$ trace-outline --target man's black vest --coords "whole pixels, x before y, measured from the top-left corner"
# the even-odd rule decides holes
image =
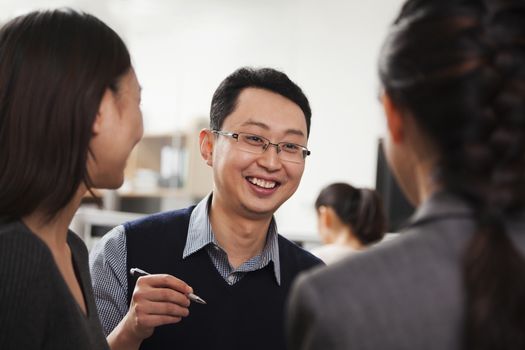
[[[152,336],[144,341],[140,349],[160,350],[165,349],[181,350],[190,349],[237,349],[248,350],[263,349],[268,350],[285,349],[284,328],[284,310],[286,298],[293,280],[298,273],[320,263],[320,260],[281,236],[278,238],[281,273],[281,285],[276,284],[272,261],[264,268],[247,274],[234,285],[229,285],[218,272],[204,248],[183,260],[182,256],[186,241],[190,215],[194,207],[157,214],[125,224],[127,248],[127,270],[133,267],[140,268],[150,273],[168,273],[188,283],[199,296],[206,300],[206,305],[191,303],[189,316],[175,324],[158,327]],[[137,279],[128,275],[128,306]]]

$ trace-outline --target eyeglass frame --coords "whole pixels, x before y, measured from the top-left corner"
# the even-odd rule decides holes
[[[282,150],[281,144],[291,144],[298,147],[302,150],[303,158],[302,156],[303,162],[312,152],[306,147],[302,145],[291,142],[284,141],[277,143],[273,143],[267,138],[263,136],[251,133],[243,132],[236,132],[220,130],[213,129],[211,131],[213,134],[225,136],[229,137],[233,139],[238,143],[240,134],[250,135],[255,136],[261,139],[266,142],[262,146],[262,152],[253,154],[263,154],[270,146],[274,146],[278,155]],[[288,160],[280,158],[281,160],[298,164],[302,164],[299,162],[295,162],[291,160]],[[251,152],[244,150],[247,152],[251,153]]]

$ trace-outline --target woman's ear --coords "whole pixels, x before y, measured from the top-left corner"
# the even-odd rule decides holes
[[[213,158],[214,140],[213,133],[208,129],[203,129],[200,131],[199,138],[200,150],[202,158],[205,160],[207,165],[213,166]]]
[[[390,135],[393,142],[397,144],[403,141],[404,135],[404,119],[402,114],[398,107],[395,105],[390,97],[386,92],[381,96],[381,100],[386,118],[387,122],[388,131]]]
[[[329,228],[331,224],[332,219],[331,217],[329,208],[325,206],[320,206],[318,209],[318,213],[319,221],[322,226],[326,228]]]
[[[107,88],[101,100],[97,114],[94,121],[92,130],[94,135],[98,135],[102,131],[104,127],[104,123],[106,123],[108,118],[111,114],[115,112],[115,104],[114,95],[112,91]]]

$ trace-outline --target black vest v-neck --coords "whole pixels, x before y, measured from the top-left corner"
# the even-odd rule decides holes
[[[199,296],[206,300],[206,305],[192,303],[190,307],[190,315],[177,324],[162,326],[156,329],[153,336],[143,342],[141,349],[177,349],[285,349],[284,330],[284,304],[292,281],[299,272],[315,265],[321,261],[279,235],[279,250],[281,270],[281,286],[276,283],[272,261],[263,269],[247,273],[242,279],[233,285],[229,285],[218,272],[204,248],[182,260],[182,256],[186,241],[190,215],[194,207],[177,211],[162,213],[125,224],[127,247],[127,268],[137,267],[152,273],[168,273],[188,283]],[[128,276],[128,305],[136,282],[136,278]]]

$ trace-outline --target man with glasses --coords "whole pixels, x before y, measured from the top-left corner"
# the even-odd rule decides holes
[[[308,100],[299,87],[284,74],[272,69],[243,68],[234,72],[221,83],[213,96],[210,114],[210,128],[200,131],[200,150],[203,158],[213,170],[214,187],[212,192],[194,207],[154,215],[116,227],[101,240],[91,253],[91,270],[98,311],[112,349],[214,349],[285,349],[283,317],[284,305],[291,283],[300,272],[322,262],[278,234],[273,214],[298,188],[305,166],[305,159],[311,152],[307,149],[311,112]],[[131,268],[140,268],[152,274],[137,278],[128,274]],[[207,303],[194,303],[193,290]]]

